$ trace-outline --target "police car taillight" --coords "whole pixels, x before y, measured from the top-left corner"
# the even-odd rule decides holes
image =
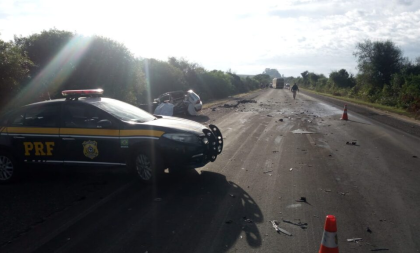
[[[68,90],[62,91],[62,95],[66,97],[79,97],[97,95],[102,95],[103,93],[103,89],[89,89],[85,90]]]

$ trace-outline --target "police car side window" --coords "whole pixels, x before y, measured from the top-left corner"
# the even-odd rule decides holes
[[[58,127],[58,122],[60,109],[60,105],[58,104],[51,104],[47,105],[42,105],[30,107],[26,109],[24,120],[24,125],[30,127]]]
[[[73,104],[67,104],[64,109],[63,122],[64,127],[69,128],[106,128],[111,129],[115,128],[115,124],[111,124],[111,126],[107,127],[102,127],[98,122],[102,120],[108,120],[113,123],[113,119],[109,117],[110,116],[93,106],[81,104]]]

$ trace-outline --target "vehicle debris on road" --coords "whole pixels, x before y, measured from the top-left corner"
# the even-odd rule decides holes
[[[250,219],[245,216],[243,218],[245,222],[249,223],[253,223],[253,220]]]
[[[347,141],[346,144],[347,145],[357,145],[357,142],[355,141],[350,141],[352,142]]]
[[[262,172],[265,174],[273,171],[274,170],[271,170],[267,171]]]
[[[282,220],[283,222],[298,226],[302,228],[302,229],[306,229],[308,224],[307,223],[303,223],[299,221],[298,223],[297,223],[283,219]]]
[[[289,236],[291,236],[293,235],[289,232],[283,229],[278,226],[278,222],[275,220],[273,220],[269,222],[273,223],[272,224],[274,228],[277,232],[278,233],[283,233]]]
[[[350,238],[352,239],[347,239],[347,242],[356,242],[357,244],[357,242],[362,240],[362,238]]]
[[[298,200],[295,201],[297,202],[307,202],[307,201],[306,197],[302,197]]]

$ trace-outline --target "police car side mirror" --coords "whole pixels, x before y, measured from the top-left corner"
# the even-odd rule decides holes
[[[110,120],[106,119],[102,120],[101,120],[97,122],[97,128],[107,128],[111,126],[112,124],[112,122]]]

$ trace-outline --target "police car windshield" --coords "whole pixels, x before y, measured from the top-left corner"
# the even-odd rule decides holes
[[[105,111],[121,120],[126,121],[133,121],[141,123],[150,121],[155,119],[155,117],[147,112],[139,108],[124,102],[112,99],[103,98],[100,100],[89,103]]]

